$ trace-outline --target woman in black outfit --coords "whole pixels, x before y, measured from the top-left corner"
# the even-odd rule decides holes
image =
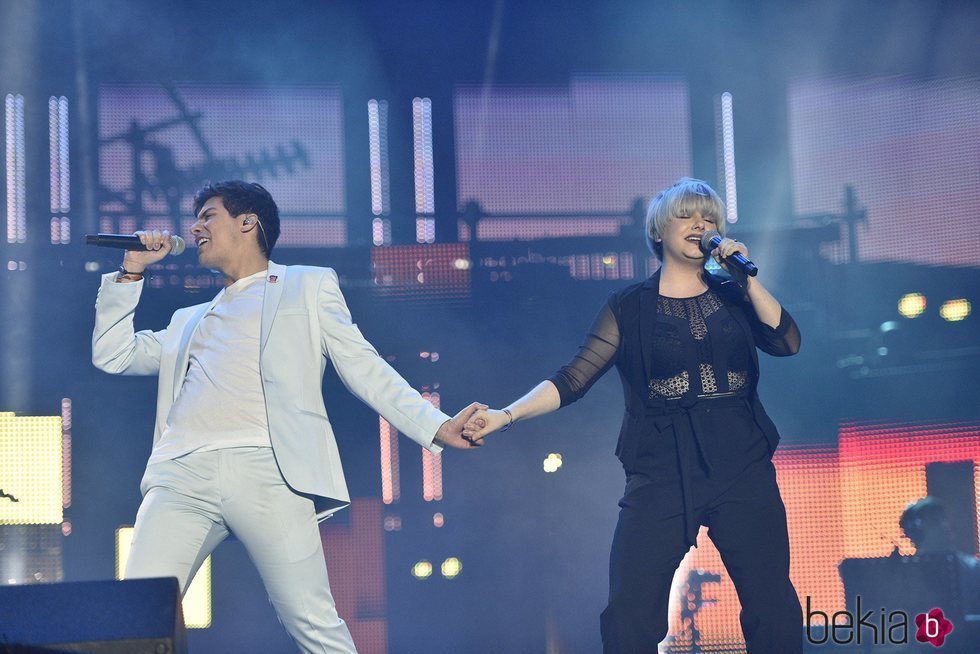
[[[655,651],[668,632],[668,600],[673,574],[704,524],[730,573],[742,605],[741,624],[749,654],[794,654],[802,651],[802,611],[789,576],[789,548],[786,519],[771,458],[780,437],[756,394],[759,372],[756,348],[776,356],[790,356],[799,350],[800,334],[794,320],[756,278],[745,278],[724,263],[735,251],[749,256],[744,244],[725,238],[710,254],[738,279],[717,277],[703,269],[708,257],[700,247],[701,236],[710,229],[725,234],[724,205],[714,190],[702,181],[685,178],[658,194],[650,204],[645,223],[648,244],[663,264],[649,280],[612,293],[600,311],[575,357],[556,373],[504,409],[478,412],[465,427],[464,436],[476,441],[515,422],[548,413],[578,400],[613,364],[618,368],[624,389],[626,410],[616,452],[626,471],[626,486],[611,552],[609,602],[600,619],[605,653],[640,654]]]

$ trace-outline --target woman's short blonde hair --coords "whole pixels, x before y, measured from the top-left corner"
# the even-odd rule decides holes
[[[693,215],[696,211],[703,216],[710,215],[715,218],[715,228],[724,238],[726,231],[725,206],[719,195],[704,181],[687,177],[684,177],[659,193],[651,200],[645,219],[645,232],[648,247],[659,259],[663,258],[663,244],[658,242],[670,221],[677,217]]]

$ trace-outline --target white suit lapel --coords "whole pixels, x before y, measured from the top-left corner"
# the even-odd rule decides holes
[[[181,337],[174,373],[173,394],[173,400],[175,400],[182,386],[183,380],[187,370],[189,354],[189,344],[195,330],[201,319],[208,309],[211,308],[224,291],[222,290],[211,303],[200,305],[189,320],[184,327]]]
[[[260,353],[264,351],[282,296],[285,283],[286,266],[276,264],[270,261],[269,264],[263,301],[260,343]]]

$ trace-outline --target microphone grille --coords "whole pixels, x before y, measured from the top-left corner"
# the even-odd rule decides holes
[[[171,235],[171,249],[170,254],[175,256],[181,254],[185,251],[186,247],[185,241],[181,237],[176,235]]]
[[[714,246],[711,241],[716,237],[721,239],[720,233],[716,230],[709,230],[702,235],[700,242],[701,247],[705,252],[709,252],[714,249]]]

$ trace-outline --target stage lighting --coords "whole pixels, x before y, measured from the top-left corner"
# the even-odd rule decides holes
[[[444,517],[442,513],[437,512],[433,516],[433,525],[437,528],[441,528],[445,523]]]
[[[969,316],[972,308],[970,302],[964,298],[957,298],[948,300],[941,305],[940,312],[940,316],[945,320],[949,322],[957,322],[962,320]]]
[[[422,449],[422,465],[423,499],[427,502],[443,500],[442,468],[441,453],[437,452],[433,453],[426,449]],[[439,392],[422,393],[423,398],[429,400],[435,407],[439,409]]]
[[[416,579],[423,580],[428,578],[432,575],[433,567],[429,561],[425,560],[420,560],[412,567],[412,574]]]
[[[400,499],[399,450],[398,433],[384,418],[379,416],[380,454],[381,482],[382,500],[385,505],[392,504]],[[387,527],[387,517],[386,520],[386,530],[392,530]]]
[[[554,453],[550,453],[543,462],[543,470],[547,473],[552,473],[557,471],[562,465],[562,458],[560,454]]]
[[[27,234],[26,221],[26,208],[25,119],[25,96],[8,94],[5,99],[6,167],[7,191],[7,243],[25,243]]]
[[[58,525],[63,522],[64,494],[63,478],[64,472],[64,450],[62,416],[16,416],[8,411],[0,414],[0,525]]]
[[[384,246],[391,245],[391,223],[390,219],[377,217],[372,219],[372,241],[375,246]]]
[[[449,557],[441,565],[441,574],[447,579],[452,579],[459,575],[462,569],[462,565],[459,559],[455,557]]]
[[[718,118],[720,136],[719,159],[723,173],[725,193],[726,219],[727,223],[734,223],[738,221],[737,210],[737,198],[734,153],[734,140],[732,94],[726,91],[719,97]]]
[[[69,129],[68,110],[68,99],[63,96],[59,97],[51,96],[49,100],[49,152],[50,174],[50,210],[52,214],[50,226],[50,240],[52,244],[66,245],[70,243],[70,218],[64,215],[70,211]]]
[[[434,159],[432,138],[433,132],[432,125],[431,102],[429,98],[415,97],[412,102],[413,120],[413,145],[415,164],[416,234],[417,243],[435,243],[435,219],[431,216],[435,213],[434,204]]]
[[[924,312],[927,306],[926,297],[920,293],[914,292],[903,295],[898,304],[899,313],[904,317],[909,319],[916,318]]]
[[[388,215],[390,211],[390,182],[388,152],[388,132],[387,128],[388,112],[388,103],[384,100],[371,99],[368,104],[369,147],[372,213],[376,216]],[[374,245],[390,245],[390,222],[376,217],[375,229],[381,226],[382,232],[375,231]],[[388,232],[386,240],[383,230],[384,222],[388,222]]]

